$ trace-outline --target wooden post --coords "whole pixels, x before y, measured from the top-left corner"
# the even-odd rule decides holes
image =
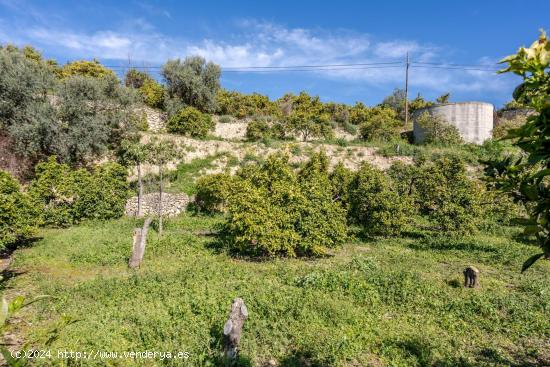
[[[229,317],[224,327],[223,333],[224,337],[225,357],[227,361],[232,361],[236,359],[238,352],[238,347],[241,337],[243,325],[245,320],[248,316],[248,310],[242,298],[235,298],[232,303],[231,310]]]
[[[464,287],[470,288],[474,288],[478,286],[479,286],[479,271],[476,267],[472,266],[468,266],[463,272],[465,280],[464,283]]]
[[[148,231],[149,226],[153,218],[147,217],[144,223],[143,228],[134,228],[133,245],[132,254],[129,261],[129,267],[133,269],[134,268],[139,267],[143,259],[146,243],[146,239]]]

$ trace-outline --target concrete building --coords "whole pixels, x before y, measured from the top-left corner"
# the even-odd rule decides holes
[[[413,119],[420,114],[424,112],[428,112],[433,115],[442,117],[444,120],[456,127],[459,131],[464,141],[476,144],[481,144],[486,140],[492,137],[493,124],[494,118],[494,107],[492,104],[483,102],[460,102],[458,103],[449,103],[436,105],[417,111]],[[413,134],[416,142],[422,142],[425,134],[414,120]]]

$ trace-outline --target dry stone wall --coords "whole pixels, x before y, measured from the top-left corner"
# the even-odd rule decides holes
[[[169,217],[175,216],[184,211],[185,211],[190,199],[188,195],[184,194],[175,194],[163,193],[162,197],[163,215]],[[159,193],[151,193],[143,195],[142,202],[142,215],[145,216],[158,214],[159,204]],[[137,196],[128,199],[125,208],[125,214],[128,216],[136,216],[138,200]]]

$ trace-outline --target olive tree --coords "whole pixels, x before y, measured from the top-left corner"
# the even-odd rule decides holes
[[[117,148],[123,138],[134,130],[136,121],[132,107],[137,98],[133,91],[120,85],[117,77],[106,75],[100,78],[95,78],[78,74],[58,80],[50,66],[27,57],[18,49],[0,49],[0,128],[12,141],[15,152],[34,162],[43,160],[52,155],[56,155],[59,160],[75,166],[88,164],[111,149]]]
[[[163,65],[161,72],[165,80],[168,94],[169,97],[180,104],[194,107],[204,112],[214,112],[216,109],[216,99],[217,93],[220,88],[221,67],[211,62],[207,62],[204,58],[197,56],[191,57],[186,57],[183,61],[179,59],[174,60],[170,60]]]

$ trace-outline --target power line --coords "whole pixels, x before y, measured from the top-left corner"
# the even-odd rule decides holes
[[[440,69],[454,70],[477,71],[495,72],[499,70],[497,69],[492,69],[484,68],[486,69],[481,68],[455,67],[440,66],[430,65],[420,65],[413,63],[412,63],[411,67],[416,68]]]
[[[331,64],[311,65],[273,66],[244,66],[222,67],[221,69],[226,71],[233,70],[263,69],[292,69],[315,68],[338,67],[370,66],[387,65],[393,65],[404,64],[400,61],[393,62],[386,62],[364,63]],[[157,65],[149,66],[134,66],[112,65],[104,65],[105,67],[114,68],[123,68],[146,69],[160,69],[164,66]]]
[[[259,74],[264,73],[271,73],[294,72],[311,72],[334,71],[357,70],[378,69],[401,68],[403,65],[385,65],[387,66],[382,66],[348,67],[321,67],[317,68],[297,69],[232,69],[230,70],[222,69],[222,73],[255,73]],[[119,71],[123,72],[129,69],[128,67],[111,67],[110,68],[115,71]],[[160,73],[160,70],[156,69],[157,70],[151,70],[151,72]]]
[[[481,67],[494,68],[498,70],[500,68],[496,65],[480,64],[462,64],[446,63],[442,63],[422,62],[414,62],[415,64],[430,65],[439,66],[460,67]]]

